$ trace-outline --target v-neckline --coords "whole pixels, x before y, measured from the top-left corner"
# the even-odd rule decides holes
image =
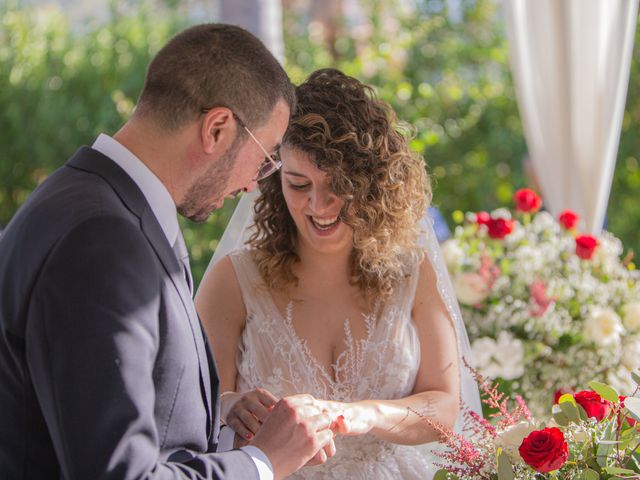
[[[365,338],[361,339],[353,339],[348,318],[343,322],[346,337],[343,341],[347,343],[347,347],[342,351],[330,365],[331,372],[322,364],[308,346],[307,340],[299,336],[293,324],[292,316],[293,300],[289,300],[285,308],[285,315],[280,311],[271,292],[267,292],[270,305],[272,309],[284,326],[294,346],[305,360],[305,366],[319,373],[326,382],[326,386],[330,389],[334,389],[338,386],[344,384],[349,379],[341,379],[337,377],[340,370],[340,362],[351,353],[355,356],[355,352],[352,351],[356,345],[364,343],[365,347],[371,342],[378,327],[381,322],[377,321],[380,317],[381,309],[377,301],[371,314],[362,314],[367,330],[367,334]]]

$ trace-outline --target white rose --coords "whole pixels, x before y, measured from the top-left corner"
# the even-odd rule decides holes
[[[524,373],[524,367],[523,363],[524,353],[523,343],[519,339],[515,339],[508,333],[503,331],[499,335],[497,341],[487,337],[482,337],[475,340],[472,346],[472,353],[478,369],[481,374],[492,379],[500,377],[506,380],[512,380],[521,377]]]
[[[489,291],[488,285],[483,277],[476,273],[467,272],[465,273],[460,273],[454,276],[453,284],[456,295],[460,303],[470,306],[477,305],[487,298]]]
[[[496,349],[501,367],[499,376],[506,380],[512,380],[521,377],[524,373],[524,348],[521,340],[513,338],[508,332],[502,331],[499,335],[496,344]]]
[[[449,239],[442,244],[441,248],[445,262],[450,272],[455,272],[463,261],[465,257],[465,252],[460,246],[458,242],[454,239]]]
[[[474,361],[477,368],[484,376],[486,371],[491,363],[495,348],[495,340],[489,337],[482,337],[475,340],[474,341],[471,348]]]
[[[623,311],[624,312],[623,319],[624,326],[628,329],[632,331],[636,331],[640,329],[640,302],[633,302],[624,306]]]
[[[640,367],[640,339],[636,338],[627,341],[624,346],[622,352],[621,358],[621,362],[624,367],[630,371],[632,371]]]
[[[618,345],[620,341],[620,336],[624,331],[621,319],[612,309],[605,309],[603,310],[594,310],[585,322],[584,331],[585,336],[588,340],[592,341],[598,345],[606,347]]]
[[[523,421],[509,427],[498,435],[498,445],[504,449],[511,458],[521,460],[521,457],[518,450],[524,439],[532,432],[536,429],[534,425],[528,422]]]

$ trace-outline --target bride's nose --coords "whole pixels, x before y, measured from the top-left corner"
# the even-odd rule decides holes
[[[337,196],[326,189],[312,188],[309,192],[309,205],[312,211],[317,214],[321,214],[328,210],[332,208],[337,201]]]

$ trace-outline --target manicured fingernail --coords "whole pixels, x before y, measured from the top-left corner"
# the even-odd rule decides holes
[[[253,438],[253,434],[249,433],[246,436],[247,439],[250,440]]]

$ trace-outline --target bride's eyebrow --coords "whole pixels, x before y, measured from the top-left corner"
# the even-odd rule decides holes
[[[307,179],[306,175],[293,171],[289,170],[283,170],[284,173],[288,175],[294,176]]]

